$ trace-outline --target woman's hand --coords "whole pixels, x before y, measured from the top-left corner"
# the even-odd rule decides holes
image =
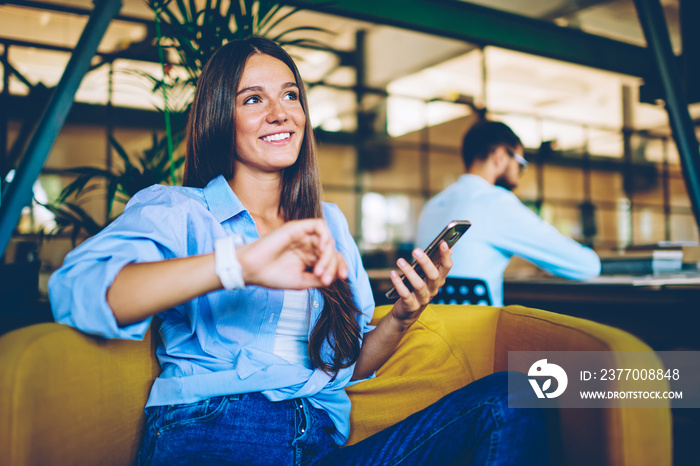
[[[369,376],[386,362],[407,330],[419,317],[427,305],[437,293],[440,287],[444,285],[446,276],[452,266],[451,250],[444,240],[439,246],[440,257],[436,266],[421,249],[415,249],[412,254],[426,274],[425,280],[421,278],[411,266],[402,258],[396,264],[408,279],[414,291],[409,291],[396,271],[391,271],[391,280],[400,297],[393,306],[392,311],[381,320],[375,329],[365,334],[362,348],[353,373],[353,380],[363,379]]]
[[[396,271],[391,271],[391,280],[400,297],[394,305],[391,315],[401,328],[406,329],[416,321],[427,305],[437,293],[440,288],[444,285],[446,277],[453,264],[451,256],[452,251],[444,240],[439,244],[440,258],[436,265],[421,249],[414,249],[413,256],[425,273],[425,279],[421,278],[410,264],[402,258],[397,261],[398,266],[413,287],[413,291],[409,290]]]
[[[242,267],[243,276],[245,284],[256,285],[270,288],[301,289],[329,286],[334,280],[347,278],[348,268],[342,256],[335,248],[335,243],[325,222],[320,219],[306,219],[288,222],[260,239],[236,249],[237,257]]]

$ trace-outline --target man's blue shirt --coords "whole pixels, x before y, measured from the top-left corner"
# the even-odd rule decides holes
[[[288,362],[273,353],[275,332],[283,303],[283,291],[249,286],[241,290],[209,293],[160,314],[162,343],[156,351],[163,371],[154,384],[146,407],[194,402],[215,396],[259,391],[272,401],[306,397],[316,407],[327,411],[339,430],[334,440],[343,445],[349,433],[350,401],[343,388],[349,383],[354,366],[340,370],[335,379],[319,369],[309,369]],[[259,238],[253,218],[238,199],[224,178],[220,175],[202,189],[153,185],[131,198],[122,215],[100,233],[91,238],[67,255],[63,266],[52,275],[49,282],[50,301],[56,321],[70,325],[89,333],[111,338],[142,339],[151,323],[151,318],[120,328],[106,300],[107,290],[122,267],[131,262],[149,262],[213,252],[214,240],[235,233],[241,235],[249,242]],[[367,275],[343,214],[335,205],[323,203],[324,218],[349,268],[349,280],[355,303],[362,313],[358,318],[363,333],[373,329],[369,325],[374,309],[374,301]],[[321,292],[313,288],[309,293],[312,329],[324,305]],[[331,361],[330,348],[326,342],[322,355],[325,360]]]
[[[511,191],[491,184],[479,176],[472,174],[465,174],[454,183],[428,201],[424,206],[418,222],[416,246],[426,247],[437,233],[451,220],[469,220],[473,225],[455,245],[452,258],[454,264],[448,275],[452,277],[480,278],[486,281],[494,306],[503,306],[503,274],[512,256],[520,256],[552,274],[566,278],[581,280],[596,277],[600,272],[600,259],[594,251],[563,235],[553,226],[544,221],[522,203]]]

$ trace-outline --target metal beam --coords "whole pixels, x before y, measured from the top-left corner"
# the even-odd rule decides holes
[[[696,102],[700,101],[700,71],[700,28],[697,27],[697,23],[700,18],[700,3],[696,0],[680,0],[679,7],[679,14],[682,49],[681,61],[682,69],[682,76],[684,80],[684,87],[690,102]]]
[[[2,47],[2,53],[0,56],[0,63],[2,64],[3,74],[2,80],[3,86],[0,96],[0,191],[1,192],[5,182],[6,175],[8,171],[8,126],[9,121],[8,108],[10,108],[8,104],[9,92],[9,75],[7,71],[8,61],[8,52],[7,47]],[[2,198],[0,193],[0,206],[2,203]],[[0,262],[2,262],[1,257],[0,253]]]
[[[13,181],[8,184],[2,195],[0,207],[0,256],[4,252],[20,217],[22,208],[32,201],[32,188],[42,168],[70,110],[77,90],[90,65],[93,56],[112,19],[119,13],[122,5],[121,0],[94,0],[94,8],[62,76],[34,132],[33,136],[15,173]]]
[[[89,8],[71,5],[78,3],[78,1],[58,3],[54,1],[28,0],[0,0],[0,4],[12,5],[24,8],[29,8],[52,12],[89,16],[93,11]],[[152,24],[153,20],[150,16],[146,18],[130,15],[123,15],[116,13],[113,19],[145,24]]]
[[[650,55],[653,57],[663,90],[666,109],[668,113],[670,124],[680,157],[685,183],[697,224],[700,230],[700,148],[698,141],[688,109],[687,99],[684,93],[677,62],[674,55],[662,7],[659,0],[634,0],[639,18],[646,38]]]
[[[577,29],[561,27],[552,23],[456,0],[290,0],[285,3],[311,10],[438,35],[468,42],[478,45],[492,45],[601,69],[646,78],[654,73],[653,65],[645,48],[587,33]]]

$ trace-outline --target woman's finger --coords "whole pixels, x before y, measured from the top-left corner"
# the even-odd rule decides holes
[[[413,255],[417,263],[423,270],[424,278],[414,270],[406,275],[414,290],[417,299],[420,303],[425,304],[431,299],[431,292],[428,284],[435,280],[440,275],[435,265],[427,255],[420,249],[416,248],[413,252]]]
[[[397,264],[410,284],[412,291],[410,291],[406,285],[402,285],[408,292],[409,294],[416,303],[422,303],[429,295],[425,282],[422,277],[418,274],[414,268],[403,259],[399,259]],[[404,299],[408,298],[400,294]],[[418,255],[422,254],[421,250]]]
[[[338,262],[339,262],[338,271],[338,278],[342,279],[344,280],[348,278],[349,268],[344,258],[340,252],[336,252],[337,255],[339,259]]]
[[[394,269],[390,273],[390,278],[394,287],[400,299],[404,301],[405,307],[409,307],[414,304],[415,299],[412,292],[409,289],[404,282],[402,277]],[[401,270],[402,265],[402,261],[406,263],[402,258],[396,263]]]
[[[342,255],[336,250],[334,241],[331,238],[330,240],[321,245],[321,253],[314,267],[314,273],[321,279],[324,284],[329,285],[337,278],[347,278],[347,266]]]
[[[438,269],[441,275],[446,276],[449,271],[453,266],[452,255],[452,250],[444,240],[440,245],[440,263]]]
[[[429,256],[420,249],[414,249],[413,254],[416,260],[423,270],[425,277],[426,282],[429,281],[433,281],[438,279],[440,275],[437,264],[433,263]]]

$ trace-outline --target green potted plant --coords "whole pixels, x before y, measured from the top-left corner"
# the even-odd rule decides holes
[[[139,191],[151,185],[160,183],[173,184],[173,174],[184,163],[184,157],[171,158],[166,149],[166,141],[164,137],[160,137],[154,132],[152,138],[152,146],[130,158],[125,149],[111,136],[110,143],[124,165],[118,169],[107,169],[95,167],[79,167],[67,170],[68,173],[76,174],[77,178],[65,187],[56,202],[45,206],[55,215],[56,227],[50,234],[57,234],[69,230],[74,247],[81,232],[91,237],[115,219],[114,210],[115,203],[125,205],[131,197]],[[85,211],[80,204],[92,194],[104,189],[107,206],[106,222],[97,221]],[[95,182],[99,180],[103,183]]]
[[[56,201],[46,206],[55,214],[57,227],[50,234],[56,234],[70,231],[73,246],[80,235],[93,236],[114,219],[114,204],[125,204],[139,190],[156,183],[179,184],[177,170],[183,165],[184,157],[175,155],[175,148],[183,138],[185,121],[194,87],[204,65],[212,54],[226,42],[254,34],[267,36],[283,45],[311,45],[319,47],[324,46],[311,38],[289,38],[293,33],[314,31],[328,33],[325,29],[310,26],[296,27],[276,32],[283,21],[301,9],[285,7],[281,3],[263,0],[241,0],[235,1],[210,0],[202,4],[193,0],[146,0],[155,17],[156,41],[163,71],[161,78],[139,71],[130,71],[150,82],[150,92],[163,94],[163,107],[158,109],[164,114],[165,134],[159,138],[154,132],[152,146],[141,153],[131,157],[115,139],[110,136],[110,143],[123,163],[123,167],[108,169],[93,167],[78,167],[66,171],[78,177],[65,187]],[[103,190],[107,207],[106,222],[97,221],[82,208],[83,202]],[[163,50],[174,50],[178,57],[177,64],[165,62]],[[173,66],[181,66],[186,72],[186,77],[182,78],[170,72]],[[171,118],[177,122],[171,126]]]

